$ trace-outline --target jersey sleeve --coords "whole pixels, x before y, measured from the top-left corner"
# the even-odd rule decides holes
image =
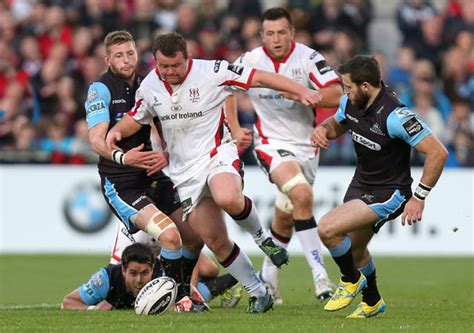
[[[340,79],[336,72],[327,64],[325,59],[319,52],[315,51],[309,55],[307,59],[304,59],[304,63],[306,64],[307,70],[311,84],[315,89],[320,89],[328,86],[334,83],[340,82]]]
[[[90,85],[87,96],[87,99],[84,105],[86,112],[86,119],[89,129],[102,122],[110,122],[110,116],[109,109],[111,101],[111,95],[109,90],[106,85],[100,82],[95,82]]]
[[[400,107],[391,112],[387,118],[387,129],[388,133],[391,138],[398,138],[403,140],[413,147],[415,146],[432,133],[431,129],[414,113],[406,107]]]
[[[348,99],[347,95],[343,95],[340,99],[339,106],[335,114],[335,119],[338,123],[342,123],[346,121],[346,115],[345,111],[348,100]]]
[[[109,276],[106,269],[102,268],[91,276],[90,280],[86,283],[79,287],[79,293],[81,298],[86,304],[90,305],[94,305],[106,299],[110,288]]]
[[[143,125],[150,124],[153,122],[153,112],[152,108],[150,108],[148,103],[146,94],[142,86],[137,90],[135,98],[135,104],[133,108],[127,113],[132,117],[138,122]]]
[[[212,77],[217,85],[218,86],[225,86],[233,90],[249,90],[253,77],[255,73],[256,69],[239,65],[231,64],[224,60],[217,60],[214,64],[213,75]]]

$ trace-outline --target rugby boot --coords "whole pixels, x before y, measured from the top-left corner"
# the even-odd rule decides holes
[[[221,296],[221,307],[226,308],[232,308],[236,306],[240,301],[242,297],[242,292],[243,288],[241,284],[239,283],[227,289]]]
[[[366,287],[367,283],[365,276],[361,273],[358,281],[355,283],[340,281],[334,294],[325,306],[323,310],[330,311],[335,311],[344,308],[350,304],[353,300],[357,294],[358,294]]]
[[[259,245],[260,249],[267,255],[275,266],[279,268],[284,264],[287,264],[289,260],[289,256],[287,250],[284,248],[279,246],[274,243],[272,238],[270,237],[269,237],[263,241],[261,245]]]
[[[321,274],[322,275],[319,275],[315,281],[315,293],[316,297],[318,300],[323,301],[328,298],[332,297],[335,289],[335,287],[328,277]]]
[[[373,306],[369,306],[366,302],[361,302],[358,306],[354,308],[353,312],[345,318],[360,319],[367,318],[376,316],[384,312],[386,307],[386,306],[382,298]]]
[[[271,309],[273,309],[273,299],[269,291],[267,290],[264,296],[260,297],[256,298],[258,297],[253,296],[249,298],[249,305],[247,311],[247,312],[256,314],[259,313],[264,313]]]
[[[264,280],[262,276],[261,270],[258,274],[259,279],[263,282],[267,289],[270,293],[273,299],[274,305],[279,305],[283,304],[283,301],[280,294],[278,286],[278,279],[272,283],[269,281]],[[269,260],[268,257],[265,257],[264,260]]]

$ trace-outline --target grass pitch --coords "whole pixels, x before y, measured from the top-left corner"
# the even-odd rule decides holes
[[[235,309],[220,309],[218,299],[211,303],[212,310],[208,313],[188,314],[168,312],[161,316],[138,317],[133,311],[94,312],[60,311],[59,306],[63,296],[87,280],[92,273],[107,263],[108,258],[104,256],[1,255],[0,260],[0,332],[205,332],[260,332],[384,332],[388,331],[417,332],[471,332],[474,326],[474,258],[375,258],[377,267],[379,288],[387,305],[386,313],[379,317],[363,320],[350,320],[344,318],[360,300],[360,296],[347,308],[333,313],[325,312],[314,296],[310,272],[303,257],[292,257],[289,266],[284,267],[280,273],[280,286],[284,304],[274,307],[275,310],[262,315],[252,315],[245,313],[248,295],[244,295],[240,304]],[[337,270],[331,258],[325,258],[332,281],[338,280]],[[261,258],[254,258],[255,267],[260,267]]]

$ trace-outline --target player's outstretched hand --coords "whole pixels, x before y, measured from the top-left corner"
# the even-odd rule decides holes
[[[420,221],[421,221],[424,208],[424,201],[419,200],[412,196],[405,206],[402,216],[402,222],[401,220],[402,226],[406,224],[411,225]]]
[[[96,310],[106,311],[114,309],[113,308],[113,306],[105,300],[96,305],[95,311]]]
[[[168,152],[153,152],[154,154],[152,162],[153,163],[149,165],[147,169],[147,175],[149,176],[154,174],[160,171],[169,164],[169,156]]]
[[[318,125],[314,130],[313,129],[311,140],[311,144],[315,147],[319,147],[324,149],[328,149],[329,145],[329,141],[327,137],[327,133],[328,131],[326,127]]]
[[[151,151],[142,151],[144,147],[143,143],[127,151],[124,157],[124,164],[127,165],[139,168],[147,169],[148,170],[152,165],[156,163],[157,157],[157,152]]]
[[[247,148],[252,144],[252,131],[251,129],[239,127],[240,128],[232,130],[232,135],[237,145],[241,147],[246,149]]]
[[[105,140],[107,145],[110,150],[117,150],[122,151],[122,149],[115,144],[120,141],[121,141],[121,133],[113,130],[113,129],[108,132],[108,133]]]
[[[323,97],[323,95],[318,91],[312,89],[306,88],[299,93],[299,101],[303,104],[307,106],[311,106],[315,107],[316,106],[322,101]]]

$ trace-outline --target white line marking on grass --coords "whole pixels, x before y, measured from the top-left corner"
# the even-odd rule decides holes
[[[31,309],[50,308],[59,308],[60,306],[60,304],[59,303],[55,304],[42,303],[40,304],[28,304],[10,305],[6,305],[0,304],[0,310],[19,309]]]

